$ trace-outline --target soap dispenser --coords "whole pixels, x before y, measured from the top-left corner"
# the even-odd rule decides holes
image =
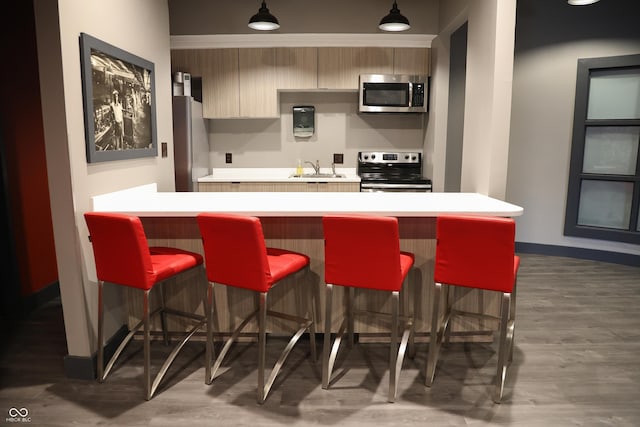
[[[302,162],[299,158],[297,161],[296,171],[296,175],[300,176],[303,175],[303,169]]]
[[[315,106],[293,106],[293,135],[296,137],[302,137],[307,138],[313,136],[315,128]]]

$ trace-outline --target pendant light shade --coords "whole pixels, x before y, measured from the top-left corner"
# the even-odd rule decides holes
[[[253,15],[250,19],[248,25],[251,28],[257,30],[266,31],[278,29],[280,26],[277,18],[270,13],[265,1],[262,1],[262,4],[257,14]]]
[[[571,5],[575,5],[579,6],[584,5],[589,5],[597,2],[600,0],[568,0],[568,4]]]
[[[400,12],[397,6],[397,2],[395,0],[389,14],[382,19],[379,24],[379,28],[384,31],[404,31],[410,28],[409,20],[404,16]]]

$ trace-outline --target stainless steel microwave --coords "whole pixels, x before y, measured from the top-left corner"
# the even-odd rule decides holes
[[[359,112],[368,113],[423,113],[427,111],[428,86],[427,76],[419,75],[361,74],[359,84]]]

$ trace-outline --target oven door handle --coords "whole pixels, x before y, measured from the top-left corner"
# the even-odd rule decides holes
[[[427,190],[431,190],[431,184],[409,184],[411,185],[403,184],[388,184],[382,183],[372,184],[362,183],[361,186],[362,189],[373,190],[379,189],[381,190],[388,189],[392,190],[393,189],[404,189],[408,190],[413,189],[420,190],[422,189]]]

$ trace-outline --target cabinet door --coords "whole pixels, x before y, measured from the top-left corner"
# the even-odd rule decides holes
[[[324,89],[357,89],[358,79],[358,74],[356,60],[355,48],[346,48],[322,47],[318,49],[318,87]]]
[[[317,191],[317,187],[316,183],[298,182],[241,182],[239,191],[248,192],[307,192],[311,191],[313,192]]]
[[[277,92],[276,63],[276,56],[274,48],[248,48],[239,50],[240,92],[240,117],[278,117]]]
[[[364,47],[366,48],[356,48],[356,61],[358,68],[358,74],[369,74],[373,73],[378,74],[393,74],[393,48]],[[356,89],[358,84],[358,80],[356,80]]]
[[[235,192],[240,191],[240,183],[234,182],[200,182],[198,185],[198,192]]]
[[[359,74],[366,73],[389,74],[393,72],[393,48],[359,47],[327,47],[325,48],[318,48],[318,87],[330,89],[358,89]]]
[[[345,183],[339,182],[324,182],[318,183],[317,192],[359,192],[360,190],[360,184],[356,182],[349,182]]]
[[[430,49],[426,48],[394,48],[394,74],[423,75],[430,76]]]
[[[172,72],[179,71],[189,72],[193,76],[202,76],[203,117],[208,118],[230,118],[239,116],[239,98],[238,49],[195,49],[191,50],[171,50]]]
[[[277,89],[314,89],[318,87],[317,68],[317,48],[308,48],[276,48],[276,67]]]

